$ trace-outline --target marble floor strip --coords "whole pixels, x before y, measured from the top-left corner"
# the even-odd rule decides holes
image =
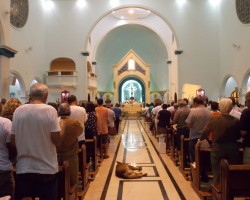
[[[160,154],[158,151],[158,143],[155,138],[150,132],[146,130],[142,120],[123,120],[121,124],[122,130],[116,138],[114,144],[110,144],[109,154],[111,158],[104,160],[93,182],[91,182],[87,193],[84,199],[89,200],[101,199],[102,200],[130,200],[134,199],[151,200],[159,200],[163,199],[165,200],[190,199],[194,200],[199,199],[198,197],[192,189],[189,181],[185,180],[176,166],[172,162],[167,154]],[[147,173],[147,176],[139,179],[122,179],[115,176],[115,171],[116,161],[127,163],[136,166],[141,166],[144,173]]]

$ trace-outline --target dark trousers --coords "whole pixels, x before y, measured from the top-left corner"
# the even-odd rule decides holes
[[[221,159],[227,159],[228,163],[233,165],[234,164],[240,164],[240,158],[239,145],[236,143],[225,143],[221,144],[212,144],[211,151],[211,163],[213,174],[214,180],[212,181],[217,182],[221,181],[220,180],[220,163]]]
[[[198,138],[194,139],[191,139],[189,142],[189,150],[190,160],[191,164],[193,162],[195,162],[195,146],[198,140]]]
[[[179,151],[180,149],[180,143],[181,135],[184,135],[185,138],[188,138],[189,136],[189,128],[185,127],[186,128],[179,128],[178,127],[177,132],[175,136],[176,146]]]
[[[116,117],[115,121],[115,125],[117,133],[119,132],[119,128],[120,118],[118,117]]]
[[[11,199],[15,199],[13,198],[14,196],[14,181],[13,172],[11,171],[1,171],[0,169],[0,197],[6,196],[9,195],[11,196]]]
[[[55,174],[44,174],[30,173],[26,173],[24,174],[16,174],[16,196],[15,200],[22,200],[23,197],[31,197],[35,200],[35,197],[39,197],[40,200],[56,200],[57,198],[57,175]]]

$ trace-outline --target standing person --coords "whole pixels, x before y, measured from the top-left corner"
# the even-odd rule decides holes
[[[173,107],[174,105],[174,109],[171,113],[171,120],[173,121],[175,113],[176,113],[179,108],[179,104],[178,103],[174,103]]]
[[[212,101],[210,105],[211,109],[210,108],[212,116],[220,115],[219,107],[219,103]]]
[[[13,117],[11,138],[11,142],[14,147],[16,144],[17,151],[16,178],[16,200],[20,200],[25,197],[33,197],[36,195],[41,200],[55,200],[57,197],[57,180],[56,175],[58,171],[58,166],[56,149],[56,145],[60,143],[63,137],[60,132],[60,127],[56,110],[51,106],[46,104],[48,93],[48,87],[41,83],[36,83],[31,86],[30,91],[30,103],[22,105],[15,110]]]
[[[78,165],[79,165],[78,160],[78,150],[79,152],[78,143],[78,137],[82,134],[83,128],[78,120],[74,119],[70,116],[71,110],[70,112],[70,107],[68,103],[63,103],[59,106],[58,111],[60,123],[62,129],[61,131],[64,136],[64,137],[60,144],[57,145],[57,153],[58,161],[59,165],[63,165],[63,161],[68,160],[69,162],[70,174],[70,185],[74,185],[78,183],[78,174],[79,170]]]
[[[15,109],[21,105],[21,102],[16,98],[12,98],[8,100],[5,104],[2,111],[2,116],[11,120],[12,121],[14,110],[15,112]]]
[[[10,156],[10,144],[11,130],[11,126],[12,124],[10,120],[6,118],[0,116],[0,198],[6,196],[11,196],[11,199],[14,199],[14,185],[13,168],[12,163],[9,158]],[[2,110],[2,104],[0,104],[0,114]]]
[[[240,137],[240,127],[239,120],[229,114],[233,106],[232,100],[227,98],[222,98],[219,103],[219,107],[221,114],[212,116],[207,125],[205,130],[204,130],[200,140],[207,139],[212,131],[211,159],[211,163],[213,174],[214,179],[213,181],[218,184],[220,177],[220,163],[221,159],[227,159],[229,164],[239,164],[239,160],[240,156],[239,151],[239,145],[237,141]]]
[[[176,146],[179,151],[180,147],[180,141],[181,135],[184,135],[185,138],[188,138],[189,136],[189,129],[185,121],[187,118],[190,112],[190,110],[187,105],[187,102],[185,100],[181,100],[179,103],[180,109],[177,110],[174,116],[173,120],[173,124],[177,124],[176,127],[177,131],[176,138]]]
[[[244,139],[243,142],[244,150],[243,159],[243,163],[246,164],[250,164],[250,122],[250,92],[247,92],[246,97],[245,95],[245,100],[247,108],[244,109],[241,115],[240,122],[241,135],[242,135]]]
[[[95,110],[95,106],[93,102],[88,102],[86,105],[87,119],[86,123],[85,124],[85,138],[88,139],[93,139],[94,136],[98,137],[97,136],[97,116]]]
[[[100,152],[102,152],[101,148],[103,148],[104,154],[104,159],[105,159],[109,158],[108,151],[109,142],[108,127],[108,109],[103,106],[103,100],[104,99],[100,98],[96,100],[98,101],[97,102],[98,106],[95,108],[97,116],[97,126],[98,134],[100,138]],[[102,154],[101,157],[103,156]]]
[[[5,98],[1,98],[1,105],[4,106],[6,102],[6,99]]]
[[[221,114],[219,110],[219,103],[212,101],[210,104],[210,108],[212,116],[216,116]],[[212,132],[211,132],[209,138],[210,143],[212,140]]]
[[[151,102],[147,111],[147,117],[145,117],[149,120],[148,121],[152,123],[153,117],[152,111],[154,107],[154,103],[152,102]]]
[[[114,108],[113,109],[113,110],[115,114],[115,123],[116,131],[118,134],[119,130],[120,119],[122,112],[122,111],[119,104],[120,103],[116,103]]]
[[[154,125],[153,123],[153,127],[149,127],[153,129],[154,126],[156,133],[157,131],[158,119],[157,117],[158,111],[162,109],[162,101],[160,99],[156,99],[154,105],[155,106],[152,110],[152,114]]]
[[[83,143],[84,145],[85,143],[85,129],[84,125],[87,120],[87,116],[85,108],[78,106],[78,101],[75,95],[70,95],[68,98],[68,103],[70,106],[71,113],[70,116],[71,117],[79,121],[83,128],[83,130],[82,134],[78,137],[79,147],[80,149]]]
[[[159,110],[157,117],[158,123],[157,125],[158,129],[158,133],[161,134],[167,134],[167,128],[170,128],[170,122],[171,116],[171,112],[167,110],[167,104],[162,104],[162,110]]]
[[[242,109],[238,107],[238,106],[234,97],[228,97],[232,100],[233,106],[231,110],[230,115],[236,117],[238,119],[242,118],[241,117]]]
[[[112,106],[109,102],[108,104],[106,104],[107,109],[108,107],[108,131],[109,135],[112,135],[113,136],[117,134],[116,128],[115,125],[115,119],[116,121],[115,113],[112,108]]]
[[[203,99],[199,97],[195,97],[193,101],[195,107],[191,109],[191,110],[185,122],[186,122],[189,128],[190,128],[189,139],[190,137],[189,146],[190,162],[195,162],[195,146],[198,140],[201,136],[208,122],[211,117],[211,113],[210,110],[205,107]]]

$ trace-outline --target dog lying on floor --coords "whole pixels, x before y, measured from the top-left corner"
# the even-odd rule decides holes
[[[146,174],[148,173],[143,173],[141,172],[142,168],[141,166],[137,167],[130,165],[126,163],[123,163],[116,161],[117,162],[116,169],[116,176],[120,178],[127,179],[136,179],[141,178],[148,175]],[[138,172],[134,171],[137,170]]]

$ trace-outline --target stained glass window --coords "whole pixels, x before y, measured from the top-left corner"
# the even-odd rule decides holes
[[[237,15],[240,21],[244,24],[249,24],[250,22],[250,0],[236,0],[236,9]]]
[[[26,23],[28,18],[29,10],[29,5],[28,0],[11,0],[10,15],[10,21],[13,26],[17,28],[23,28]]]

